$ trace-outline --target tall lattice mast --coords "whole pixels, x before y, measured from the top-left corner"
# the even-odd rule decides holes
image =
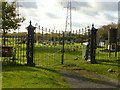
[[[72,31],[72,18],[71,5],[71,1],[69,0],[67,4],[67,13],[66,18],[65,31],[73,32]]]

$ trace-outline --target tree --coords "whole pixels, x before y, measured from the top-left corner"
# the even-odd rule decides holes
[[[110,27],[113,27],[114,28],[118,27],[118,31],[117,31],[118,37],[120,35],[120,24],[114,24],[113,22],[112,24],[104,25],[98,29],[97,36],[98,39],[100,39],[104,41],[104,40],[108,40],[108,31],[110,29]],[[119,38],[119,37],[118,38]]]
[[[26,19],[23,17],[18,17],[16,13],[16,3],[14,2],[9,3],[7,2],[2,2],[2,27],[4,40],[3,41],[5,46],[5,34],[10,31],[12,30],[16,30],[20,25],[20,23],[24,21]]]

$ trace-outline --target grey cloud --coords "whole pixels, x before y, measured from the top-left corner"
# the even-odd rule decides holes
[[[107,20],[113,21],[117,19],[117,17],[114,17],[112,14],[113,13],[117,13],[118,9],[118,3],[116,2],[96,2],[96,6],[98,6],[96,8],[92,7],[91,8],[85,7],[83,7],[87,9],[83,9],[81,12],[87,15],[88,17],[88,15],[91,16],[96,16],[100,14],[98,13],[104,13],[105,11],[105,14],[104,14]],[[111,14],[110,13],[106,13],[109,12],[111,12]]]
[[[45,14],[47,15],[47,16],[51,18],[56,19],[61,18],[55,14],[49,12]]]
[[[89,7],[90,8],[91,7],[88,2],[84,2],[72,1],[71,3],[72,9],[76,9],[74,10],[79,9],[81,9],[83,7]],[[60,3],[62,7],[67,7],[67,3],[69,2],[61,0],[61,2]]]
[[[105,15],[107,20],[113,21],[117,20],[117,17],[112,16],[114,15],[108,14],[106,13]],[[111,13],[112,13],[112,12],[111,11]]]
[[[81,27],[81,24],[77,22],[73,22],[72,24],[73,26],[78,28]]]
[[[94,17],[98,15],[100,13],[98,11],[92,10],[87,9],[87,10],[80,11],[83,13],[87,15],[88,16],[94,16]]]
[[[103,11],[118,11],[118,2],[98,2],[97,4],[98,10]],[[102,13],[102,12],[101,11],[101,13]]]
[[[77,22],[73,22],[72,25],[77,28],[81,29],[81,27],[86,26],[89,24]]]
[[[30,8],[37,8],[37,6],[36,2],[17,2],[17,7]]]
[[[91,6],[89,2],[81,2],[77,0],[76,1],[72,1],[72,7],[76,7],[74,8],[77,9],[81,11],[81,10],[85,10],[83,11],[82,12],[88,15],[95,16],[93,15],[98,15],[98,12],[101,12],[101,14],[104,10],[105,12],[110,11],[118,11],[118,2],[97,2],[95,3],[97,7],[95,8]],[[61,5],[64,7],[68,6],[67,5],[67,1],[61,0]],[[84,9],[85,8],[87,9]]]
[[[105,16],[107,20],[112,21],[118,20],[117,19],[117,17],[113,16],[112,13],[117,13],[118,9],[118,3],[116,2],[97,2],[96,5],[97,6],[96,9],[92,8],[85,9],[84,11],[81,11],[85,14],[91,16],[96,16],[100,14],[98,13],[104,13],[104,17]],[[108,13],[109,12],[111,13]]]

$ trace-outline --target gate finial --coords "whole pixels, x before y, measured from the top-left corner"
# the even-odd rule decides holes
[[[32,22],[31,21],[30,19],[30,26]]]
[[[92,27],[94,27],[94,24],[92,24]]]

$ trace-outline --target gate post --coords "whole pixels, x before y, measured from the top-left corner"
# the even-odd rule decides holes
[[[90,40],[90,63],[95,64],[96,62],[96,57],[95,59],[96,55],[96,50],[97,46],[96,41],[96,33],[98,29],[96,29],[95,30],[94,25],[92,25],[91,33],[90,37],[91,35]]]
[[[33,63],[33,55],[34,41],[34,34],[35,26],[34,28],[31,24],[31,20],[30,23],[30,24],[27,28],[28,32],[27,43],[27,65],[30,66],[35,66],[35,63]]]
[[[110,58],[110,53],[112,50],[115,51],[115,57],[117,57],[117,30],[119,29],[115,28],[113,28],[113,27],[109,29],[108,34],[108,42],[110,47],[108,48],[109,50],[109,56]],[[114,44],[114,49],[112,48],[113,46]]]

